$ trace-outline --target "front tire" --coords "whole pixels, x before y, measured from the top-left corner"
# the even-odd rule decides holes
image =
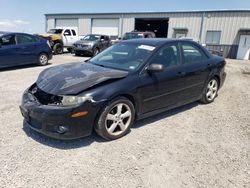
[[[207,84],[203,92],[201,102],[205,104],[212,103],[217,96],[219,87],[219,83],[217,78],[213,77],[215,78],[210,79]]]
[[[43,66],[47,65],[48,63],[48,55],[44,53],[41,53],[38,57],[38,65]]]
[[[122,137],[127,134],[130,129],[130,128],[134,121],[135,117],[135,112],[134,105],[126,98],[120,97],[113,100],[107,105],[104,107],[98,119],[97,125],[95,127],[95,131],[102,137],[107,140],[114,140]]]
[[[59,54],[63,54],[63,45],[59,43],[56,43],[53,47],[53,51],[55,55]]]

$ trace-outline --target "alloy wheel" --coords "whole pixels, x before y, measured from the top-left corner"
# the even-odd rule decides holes
[[[216,96],[218,89],[218,84],[217,80],[213,79],[208,83],[206,94],[206,96],[208,101],[213,101]]]
[[[109,111],[106,117],[105,124],[106,129],[109,134],[115,136],[119,135],[125,132],[129,126],[131,122],[132,118],[132,113],[130,108],[127,104],[123,103],[118,103]]]
[[[40,56],[39,60],[41,65],[46,65],[48,62],[48,57],[44,54],[40,55]]]

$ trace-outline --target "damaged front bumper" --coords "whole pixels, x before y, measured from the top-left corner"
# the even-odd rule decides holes
[[[58,139],[62,139],[65,140],[70,139],[74,139],[87,136],[91,134],[92,132],[95,120],[99,108],[99,104],[95,104],[91,101],[87,101],[80,105],[72,107],[66,107],[55,105],[45,105],[41,104],[29,90],[26,90],[23,95],[22,102],[20,109],[25,121],[23,122],[26,124],[32,129],[47,136]],[[84,111],[88,113],[83,116],[79,117],[72,117],[72,113],[73,114]]]

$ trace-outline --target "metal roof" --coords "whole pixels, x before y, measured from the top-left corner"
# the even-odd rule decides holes
[[[43,14],[46,16],[66,15],[102,15],[119,14],[165,14],[163,13],[167,14],[182,13],[205,13],[222,12],[250,12],[250,9],[236,9],[232,10],[226,9],[221,9],[217,10],[192,10],[174,11],[159,12],[155,11],[145,11],[139,12],[141,11],[135,12],[97,12],[73,13],[53,13]]]

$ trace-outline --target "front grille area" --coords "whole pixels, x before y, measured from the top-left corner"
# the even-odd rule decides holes
[[[44,105],[53,104],[53,105],[57,105],[61,103],[62,97],[50,94],[45,92],[36,86],[36,84],[34,85],[30,88],[30,92],[38,101],[40,103]]]
[[[29,122],[30,126],[34,127],[36,129],[42,129],[42,123],[39,121],[35,119],[31,118],[30,118]]]
[[[88,45],[82,44],[74,44],[75,47],[82,48],[88,47]]]

